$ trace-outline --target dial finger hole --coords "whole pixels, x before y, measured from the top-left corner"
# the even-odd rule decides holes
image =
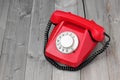
[[[64,51],[64,49],[61,50]]]
[[[59,42],[59,40],[56,41]]]
[[[61,46],[58,48],[61,49]]]
[[[68,52],[68,49],[66,49],[66,52]]]

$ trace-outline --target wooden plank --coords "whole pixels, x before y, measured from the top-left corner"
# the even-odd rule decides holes
[[[72,1],[65,0],[63,1],[55,0],[55,9],[66,11],[69,11],[75,14],[82,16],[84,15],[83,9],[83,5],[82,0],[70,0]]]
[[[4,33],[6,26],[7,16],[9,5],[9,0],[0,0],[0,57],[1,55],[2,50],[1,52],[2,48],[2,47],[3,43],[2,45],[3,41]]]
[[[81,71],[81,80],[109,80],[108,68],[107,65],[106,56],[106,52],[105,52],[101,54],[95,59],[94,59],[92,63],[87,66],[83,69]],[[85,4],[87,17],[88,19],[92,19],[98,23],[99,25],[104,26],[107,32],[108,32],[108,21],[107,19],[105,5],[107,4],[102,0],[85,0]],[[99,44],[94,52],[102,47],[102,46],[103,45]]]
[[[11,0],[10,3],[8,14],[8,18],[7,20],[5,34],[2,53],[0,60],[0,80],[25,80],[25,75],[26,59],[27,48],[28,42],[29,32],[30,26],[29,28],[30,22],[30,16],[32,9],[32,0]]]
[[[82,0],[69,0],[71,1],[65,0],[61,0],[63,1],[56,0],[55,3],[55,9],[57,9],[71,12],[78,15],[83,16],[84,15],[83,10]],[[55,68],[53,68],[53,80],[80,80],[80,71],[74,72],[65,71],[59,70]]]
[[[109,22],[109,29],[111,38],[111,42],[110,47],[108,52],[107,50],[107,58],[108,68],[109,76],[109,80],[119,80],[120,78],[120,51],[119,46],[120,48],[120,44],[119,40],[120,42],[120,36],[119,34],[120,30],[120,26],[119,28],[120,24],[120,0],[106,0],[106,8],[107,12],[106,12],[108,16]]]
[[[26,73],[25,80],[51,80],[52,76],[51,78],[52,74],[52,66],[48,63],[44,57],[43,49],[44,45],[44,32],[50,16],[54,9],[54,0],[34,0],[33,5],[32,17],[31,22],[31,26],[30,35],[28,49],[27,62],[26,69]]]

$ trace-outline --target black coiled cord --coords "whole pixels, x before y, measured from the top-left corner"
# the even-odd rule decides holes
[[[110,41],[110,36],[108,34],[104,33],[104,34],[108,39],[105,43],[103,47],[99,50],[97,51],[89,57],[81,64],[77,67],[76,68],[67,66],[62,66],[60,65],[52,59],[48,57],[45,55],[45,51],[46,45],[48,41],[48,37],[49,31],[51,27],[52,23],[53,24],[50,20],[47,25],[44,37],[45,40],[44,45],[44,55],[48,62],[49,62],[57,68],[61,70],[72,71],[77,71],[81,69],[87,65],[94,59],[95,59],[96,56],[100,54],[107,49],[108,46]]]

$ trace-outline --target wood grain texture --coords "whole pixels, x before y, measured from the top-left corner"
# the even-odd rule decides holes
[[[9,5],[9,0],[0,0],[0,57],[1,55],[3,44],[4,33],[6,26],[7,16]]]
[[[76,1],[78,0],[69,0],[71,1],[67,0],[59,1],[60,0],[55,0],[55,9],[60,10],[68,11],[73,13],[79,15],[83,16],[84,15],[83,10],[82,0]],[[80,71],[75,72],[63,71],[59,70],[55,68],[53,68],[53,79],[51,80],[80,80]]]
[[[2,54],[0,60],[0,80],[24,80],[25,78],[25,70],[26,60],[27,46],[28,42],[29,32],[30,26],[29,28],[30,22],[30,16],[32,8],[32,0],[10,0],[10,4],[8,14],[6,25],[6,27],[4,39]]]
[[[115,1],[111,0],[106,0],[106,8],[107,14],[109,21],[109,30],[111,38],[111,44],[108,51],[107,52],[107,58],[108,68],[109,76],[109,80],[119,80],[120,78],[120,48],[119,50],[120,44],[120,33],[119,35],[120,29],[120,0],[113,0]]]
[[[83,5],[82,0],[0,0],[0,80],[119,80],[120,78],[120,53],[119,55],[120,49],[119,50],[120,44],[120,33],[119,35],[120,29],[120,0],[84,0],[86,13],[88,19],[93,20],[102,26],[104,26],[106,32],[111,36],[111,40],[110,47],[105,52],[100,55],[87,66],[81,70],[76,72],[72,72],[59,70],[54,67],[46,61],[43,55],[44,37],[44,32],[48,21],[52,12],[57,9],[71,12],[81,16],[84,16]],[[94,52],[102,47],[102,44],[98,44],[97,48],[92,52]]]
[[[49,18],[51,14],[54,10],[54,0],[34,0],[33,5],[32,15],[31,22],[30,36],[29,39],[28,52],[27,57],[26,72],[25,80],[51,80],[52,78],[52,69],[53,69],[51,65],[47,62],[44,56],[43,50],[44,48],[44,32],[48,22]]]
[[[89,80],[87,79],[92,80],[109,80],[108,68],[107,64],[106,55],[106,51],[104,52],[97,57],[91,62],[93,63],[91,63],[83,69],[81,71],[81,80]],[[108,29],[109,28],[108,25],[108,21],[106,15],[105,11],[106,12],[105,4],[104,0],[85,0],[85,4],[86,10],[87,18],[91,20],[91,19],[93,20],[100,25],[104,27],[105,27],[106,31],[108,32],[107,28]],[[98,44],[97,48],[93,51],[93,53],[97,50],[101,48],[103,45],[99,44]]]

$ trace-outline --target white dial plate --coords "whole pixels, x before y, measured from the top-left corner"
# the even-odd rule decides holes
[[[77,35],[72,32],[63,32],[57,37],[56,42],[56,46],[59,51],[63,53],[70,53],[76,50],[78,46],[79,43]]]

